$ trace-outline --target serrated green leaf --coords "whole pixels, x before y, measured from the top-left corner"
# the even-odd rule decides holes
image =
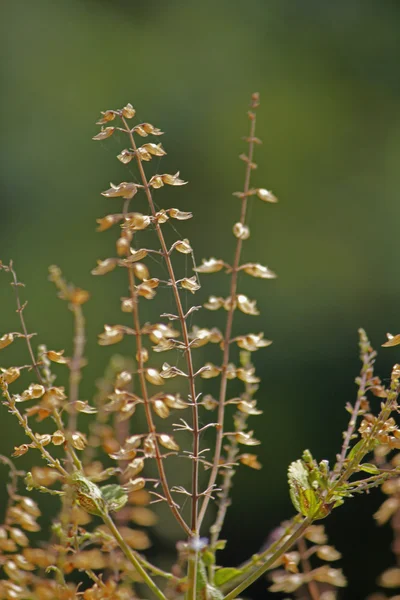
[[[242,573],[243,571],[239,569],[235,568],[227,567],[229,568],[222,568],[217,570],[214,577],[214,581],[216,586],[221,587],[221,586]]]

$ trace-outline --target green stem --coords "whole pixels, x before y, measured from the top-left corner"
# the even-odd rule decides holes
[[[192,556],[190,556],[188,563],[187,579],[188,583],[188,588],[185,594],[185,600],[195,600],[196,596],[197,576],[197,568],[198,554],[197,552]]]
[[[104,522],[110,530],[121,549],[127,558],[142,578],[145,583],[160,600],[167,600],[165,596],[145,570],[124,539],[112,519],[106,512],[101,515]]]
[[[313,517],[307,517],[283,545],[279,547],[276,551],[268,560],[255,570],[243,581],[235,588],[224,597],[224,600],[232,600],[264,574],[285,552],[289,550],[296,541],[301,538],[305,531],[311,524],[313,521]]]

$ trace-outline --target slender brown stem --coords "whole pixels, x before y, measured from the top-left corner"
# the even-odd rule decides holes
[[[128,270],[129,286],[133,307],[132,312],[135,330],[139,381],[143,399],[149,433],[153,435],[153,439],[155,448],[155,459],[157,464],[160,480],[165,497],[171,510],[179,524],[188,535],[191,535],[191,531],[181,515],[174,500],[173,500],[167,480],[163,462],[156,434],[156,429],[153,418],[151,408],[151,403],[149,398],[145,376],[145,372],[142,349],[143,349],[142,338],[139,314],[139,305],[137,295],[135,289],[135,283],[133,271],[130,267]]]
[[[232,332],[238,276],[243,240],[238,238],[232,268],[230,291],[231,304],[227,317],[224,339],[224,347],[222,365],[218,412],[218,416],[217,420],[218,424],[214,457],[207,489],[213,489],[218,475],[224,432],[224,419],[228,377],[227,376],[227,370],[230,358],[230,341]],[[245,174],[244,191],[241,201],[241,206],[240,223],[244,226],[246,217],[248,192],[250,188],[250,183],[253,159],[255,130],[256,124],[256,113],[250,110],[249,114],[250,122],[249,151]],[[199,515],[199,527],[200,527],[206,513],[210,497],[209,495],[204,498]],[[258,104],[258,95],[253,95],[251,108],[255,109]]]
[[[188,372],[187,374],[188,378],[192,409],[192,432],[193,436],[192,463],[192,492],[191,496],[192,500],[191,529],[192,534],[198,535],[198,520],[199,484],[198,480],[199,460],[199,425],[197,399],[195,384],[194,370],[191,352],[189,336],[179,290],[171,260],[161,227],[155,218],[154,224],[161,246],[161,250],[169,275],[179,319],[181,329]],[[141,179],[143,184],[150,209],[153,217],[156,215],[156,211],[152,196],[151,190],[139,155],[137,151],[137,147],[132,133],[125,118],[121,117],[129,136],[132,147],[135,153]]]
[[[85,344],[85,321],[82,308],[79,304],[72,304],[71,309],[74,316],[74,344],[73,355],[69,364],[70,373],[69,378],[69,402],[71,405],[79,399],[79,385],[82,377],[81,372],[82,362]],[[68,420],[67,431],[71,432],[75,431],[77,424],[77,413],[74,407],[71,406]]]
[[[302,568],[304,574],[310,574],[312,570],[310,562],[306,555],[307,551],[307,547],[304,538],[300,538],[297,543],[299,551]],[[312,580],[307,582],[307,585],[311,600],[320,600],[320,596],[319,592],[318,585],[315,581]]]
[[[17,276],[15,270],[14,271],[12,260],[9,265],[9,270],[11,273],[13,280],[12,286],[13,286],[15,294],[17,307],[17,312],[18,312],[21,325],[27,345],[30,356],[31,357],[32,365],[35,370],[38,379],[41,384],[42,382],[42,377],[38,366],[36,360],[32,347],[30,340],[30,336],[28,333],[23,313],[26,303],[22,306],[21,304],[18,291],[18,287],[24,285],[18,281]]]
[[[17,408],[13,399],[9,393],[7,388],[3,387],[2,391],[11,414],[14,414],[27,435],[31,440],[34,447],[40,451],[42,456],[48,463],[50,465],[61,473],[64,477],[68,477],[67,471],[63,468],[58,460],[54,459],[35,435],[29,426],[26,417],[25,419]]]

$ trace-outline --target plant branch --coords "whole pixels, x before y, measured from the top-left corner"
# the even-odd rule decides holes
[[[225,328],[223,357],[221,371],[220,393],[219,395],[216,442],[213,464],[211,471],[207,488],[211,490],[214,486],[218,475],[224,432],[224,426],[225,404],[227,391],[228,373],[228,366],[230,358],[230,340],[232,336],[232,331],[235,306],[234,300],[236,297],[238,276],[243,240],[238,237],[232,269],[230,288],[230,295],[231,301]],[[253,94],[251,106],[253,110],[249,111],[250,127],[248,160],[246,162],[244,192],[241,198],[241,204],[240,223],[244,226],[246,218],[248,193],[250,187],[250,183],[253,160],[255,131],[256,125],[256,113],[252,111],[257,108],[259,100],[258,94]],[[210,497],[208,494],[203,501],[199,515],[199,527],[200,527],[206,513]]]
[[[190,341],[183,308],[175,275],[171,260],[161,227],[157,220],[154,218],[154,224],[161,247],[161,251],[169,274],[183,338],[185,355],[186,359],[188,372],[187,374],[191,399],[192,413],[193,444],[192,453],[193,458],[192,467],[192,501],[191,530],[192,534],[197,535],[198,531],[198,512],[199,490],[198,474],[199,464],[198,458],[199,454],[199,425],[197,399],[195,384],[194,371],[190,345]],[[122,116],[121,118],[128,133],[132,147],[135,153],[141,179],[143,184],[150,209],[153,217],[156,215],[156,211],[151,191],[136,144],[132,133],[125,118]]]
[[[18,312],[21,325],[27,345],[30,356],[31,357],[32,365],[36,373],[39,382],[42,383],[42,378],[32,347],[30,340],[30,336],[28,333],[23,313],[26,303],[22,306],[21,304],[18,291],[18,287],[25,285],[19,282],[15,271],[13,267],[13,263],[14,262],[10,261],[8,269],[12,276],[13,281],[11,285],[13,286],[15,294],[17,307],[17,312]]]
[[[229,593],[224,598],[224,600],[232,600],[264,574],[269,568],[301,538],[305,531],[311,524],[313,521],[313,517],[306,517],[299,526],[293,533],[262,565],[257,568]]]
[[[127,558],[128,559],[147,585],[160,600],[166,600],[166,597],[143,567],[141,563],[135,555],[122,536],[112,519],[108,513],[103,513],[102,518],[104,522],[108,527]]]

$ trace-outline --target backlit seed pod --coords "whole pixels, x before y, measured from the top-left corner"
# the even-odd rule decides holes
[[[249,454],[245,453],[246,454],[243,454],[239,457],[239,461],[243,464],[250,467],[251,468],[258,470],[262,468],[262,466],[258,459],[257,455],[253,454]]]
[[[156,514],[148,508],[142,507],[133,507],[130,512],[130,517],[132,521],[139,525],[143,527],[147,527],[154,526],[157,522],[158,519]]]
[[[246,383],[255,384],[260,382],[260,378],[259,378],[254,375],[255,369],[253,368],[238,368],[236,373],[238,378]]]
[[[173,451],[179,451],[179,446],[176,442],[173,437],[167,434],[160,434],[158,437],[160,444],[166,448]]]
[[[148,381],[154,385],[163,385],[164,381],[160,374],[158,370],[154,368],[147,368],[145,372],[145,376],[147,380]]]
[[[111,136],[114,132],[115,131],[115,127],[108,127],[104,128],[102,127],[100,132],[96,135],[91,138],[94,140],[102,140],[106,139]]]
[[[145,215],[140,213],[130,213],[125,219],[123,227],[130,230],[135,231],[143,230],[149,226],[151,222],[151,219],[149,215]]]
[[[145,282],[143,282],[143,283],[136,287],[136,292],[137,290],[138,295],[148,300],[150,300],[154,298],[156,294],[156,293],[155,289],[151,286],[150,286]]]
[[[110,188],[102,193],[103,196],[108,197],[121,197],[125,199],[131,199],[137,194],[138,188],[143,186],[138,186],[137,184],[128,182],[122,182],[117,185],[110,183]]]
[[[11,344],[14,340],[14,335],[10,333],[9,334],[5,334],[1,337],[0,338],[0,349],[2,349]]]
[[[218,407],[218,401],[215,399],[209,394],[208,394],[203,397],[202,404],[206,410],[213,410]]]
[[[148,135],[154,135],[156,136],[164,134],[161,130],[153,126],[152,124],[148,123],[141,123],[141,124],[134,127],[133,131],[139,134],[140,136],[145,137]]]
[[[134,158],[135,154],[133,151],[129,151],[128,149],[123,149],[120,154],[117,155],[118,160],[124,164],[127,164]]]
[[[209,310],[217,310],[224,306],[224,299],[220,297],[212,296],[210,296],[208,302],[204,303],[203,306]]]
[[[162,398],[163,402],[171,409],[175,409],[182,410],[184,409],[189,405],[181,399],[179,395],[165,394]]]
[[[19,378],[20,374],[20,369],[16,367],[11,367],[7,369],[1,369],[3,378],[6,383],[9,384],[13,383],[15,380]]]
[[[41,406],[45,408],[52,409],[58,408],[61,404],[67,398],[64,392],[64,387],[53,387],[48,388],[48,389],[43,396],[41,402]]]
[[[152,155],[157,156],[165,156],[166,152],[161,143],[157,144],[151,143],[146,143],[141,147],[144,149]]]
[[[131,479],[124,485],[124,489],[129,493],[137,491],[143,489],[145,485],[145,479],[141,477],[135,479]]]
[[[268,279],[273,279],[277,277],[275,273],[267,267],[257,263],[248,263],[241,266],[239,269],[250,275],[257,278]]]
[[[273,203],[277,203],[278,199],[275,197],[273,193],[263,188],[259,188],[256,192],[258,197],[265,202]]]
[[[20,498],[19,501],[21,508],[35,518],[41,516],[41,512],[37,503],[29,497],[25,497]]]
[[[130,256],[123,262],[128,263],[133,263],[141,260],[147,256],[147,250],[143,249],[135,250],[131,248],[130,251]]]
[[[195,293],[201,287],[199,284],[196,276],[194,276],[190,278],[183,278],[180,283],[183,288],[188,290],[192,293]]]
[[[250,232],[249,227],[239,222],[237,222],[233,227],[233,232],[234,236],[238,239],[245,240],[249,238],[250,236]]]
[[[130,242],[126,237],[122,236],[116,240],[116,249],[118,256],[125,256],[129,255],[130,251]]]
[[[51,435],[49,434],[43,434],[35,433],[35,437],[38,442],[43,446],[47,446],[51,441]]]
[[[61,364],[65,364],[69,363],[67,358],[63,356],[64,352],[64,350],[56,351],[51,350],[46,353],[47,358],[51,361],[54,362]]]
[[[96,219],[98,226],[96,230],[97,232],[101,232],[106,230],[112,227],[119,219],[119,215],[108,215],[102,218]]]
[[[172,366],[165,362],[162,366],[162,369],[160,374],[162,378],[166,379],[173,378],[177,376],[182,376],[186,377],[187,375],[181,370],[174,366]]]
[[[390,334],[392,333],[387,333],[387,340],[383,345],[382,343],[382,347],[390,347],[395,346],[400,344],[400,334],[394,335]],[[1,338],[0,341],[1,343]]]
[[[185,212],[175,208],[171,208],[167,210],[169,217],[174,218],[178,220],[187,220],[193,217],[193,214],[190,212]]]
[[[37,399],[42,397],[46,390],[45,389],[43,385],[37,384],[31,384],[27,390],[32,398]]]
[[[162,337],[160,337],[160,341],[157,345],[152,347],[153,351],[158,352],[162,352],[170,350],[175,348],[176,346],[175,342],[174,341],[170,339],[166,339]]]
[[[117,260],[112,258],[109,258],[102,261],[100,260],[97,261],[97,267],[93,268],[91,272],[92,275],[103,275],[110,272],[114,270],[117,264]]]
[[[90,296],[89,292],[85,290],[79,288],[75,288],[71,293],[69,298],[70,302],[74,305],[81,305],[85,303],[89,300]]]
[[[135,304],[135,302],[133,298],[123,298],[121,302],[121,308],[122,312],[129,313],[131,313],[133,311]]]
[[[179,241],[174,244],[174,248],[179,252],[185,254],[189,254],[193,251],[190,245],[189,240],[185,239]]]
[[[15,554],[14,556],[13,554],[13,559],[15,562],[18,568],[20,568],[26,571],[31,571],[35,569],[36,567],[29,562],[23,555],[19,554]]]
[[[227,366],[226,373],[226,377],[230,380],[236,378],[237,374],[236,366],[232,363],[229,363]]]
[[[133,107],[129,102],[122,110],[122,114],[126,119],[130,119],[134,117],[136,113],[135,109]]]
[[[169,185],[176,186],[186,185],[188,183],[183,180],[179,178],[179,171],[173,175],[168,174],[156,175],[152,177],[149,181],[150,186],[156,189],[163,186],[165,184]]]
[[[200,377],[204,379],[208,379],[216,377],[220,374],[221,370],[220,367],[218,367],[212,363],[208,362],[203,366],[207,367],[207,370],[203,370],[200,375]]]
[[[33,466],[31,474],[34,482],[38,485],[45,486],[50,486],[60,479],[60,474],[55,470],[48,467],[41,467]]]
[[[328,545],[324,545],[319,547],[318,547],[316,551],[316,555],[322,560],[327,561],[333,561],[341,559],[342,557],[341,553],[337,551],[334,547]]]
[[[145,439],[143,443],[143,447],[145,454],[146,457],[151,458],[155,456],[156,454],[156,447],[155,442],[152,435],[148,435]]]
[[[125,387],[131,383],[132,379],[132,374],[125,370],[117,374],[115,385],[116,385],[116,388],[120,389]]]
[[[115,119],[117,112],[117,111],[112,110],[108,110],[101,113],[103,116],[95,123],[98,124],[104,124],[111,121]]]
[[[242,400],[244,401],[239,402],[237,406],[238,406],[238,410],[245,414],[252,415],[258,415],[262,414],[263,411],[259,410],[256,409],[256,401],[246,401]]]
[[[65,441],[65,437],[62,431],[58,430],[52,435],[52,443],[57,446],[60,445],[62,445]]]
[[[166,405],[162,400],[156,399],[153,403],[153,409],[154,411],[159,417],[164,419],[168,417],[170,413],[169,409]]]
[[[141,348],[140,353],[138,350],[136,353],[135,358],[136,356],[136,361],[139,362],[141,361],[143,363],[147,362],[149,358],[149,354],[147,349],[145,348]]]
[[[157,222],[157,223],[162,224],[168,221],[169,217],[165,210],[163,209],[159,210],[154,216],[154,217]]]
[[[104,332],[98,335],[98,343],[103,346],[110,345],[120,342],[123,339],[124,335],[120,329],[106,325],[104,327]]]
[[[124,472],[124,474],[128,475],[131,478],[133,478],[143,470],[144,466],[144,462],[143,458],[135,458],[129,463]]]
[[[237,297],[237,305],[239,309],[240,310],[244,313],[246,314],[255,316],[260,314],[256,306],[256,301],[250,301],[248,297],[240,293]]]
[[[67,412],[72,413],[75,411],[82,413],[89,414],[93,414],[97,413],[97,409],[94,407],[89,405],[87,401],[82,401],[78,400],[73,402],[69,402],[67,406],[65,407],[67,411]]]
[[[12,453],[12,457],[18,457],[22,456],[27,453],[27,452],[31,446],[27,444],[23,444],[19,446],[14,446],[14,452]]]
[[[132,266],[133,272],[135,276],[136,277],[141,280],[148,279],[150,278],[150,274],[148,269],[146,265],[142,263],[138,262]]]
[[[10,536],[19,546],[24,547],[28,546],[29,542],[29,540],[25,533],[20,529],[19,528],[12,527],[9,531]]]
[[[207,259],[202,259],[202,265],[194,268],[193,270],[200,273],[212,273],[221,271],[225,265],[224,260],[217,259],[213,258]]]
[[[238,432],[234,434],[234,436],[236,440],[239,444],[252,446],[253,445],[258,445],[262,442],[252,437],[253,435],[253,431],[249,431],[251,432]]]
[[[74,448],[78,450],[84,450],[87,444],[86,435],[80,432],[74,432],[71,437],[71,442]]]
[[[148,161],[152,159],[152,153],[148,151],[145,147],[146,146],[142,146],[136,150],[137,155],[140,156],[140,160],[143,160]]]
[[[253,352],[262,347],[266,347],[272,344],[272,341],[263,338],[263,333],[257,334],[249,334],[245,336],[240,336],[234,339],[239,347],[247,351]]]

